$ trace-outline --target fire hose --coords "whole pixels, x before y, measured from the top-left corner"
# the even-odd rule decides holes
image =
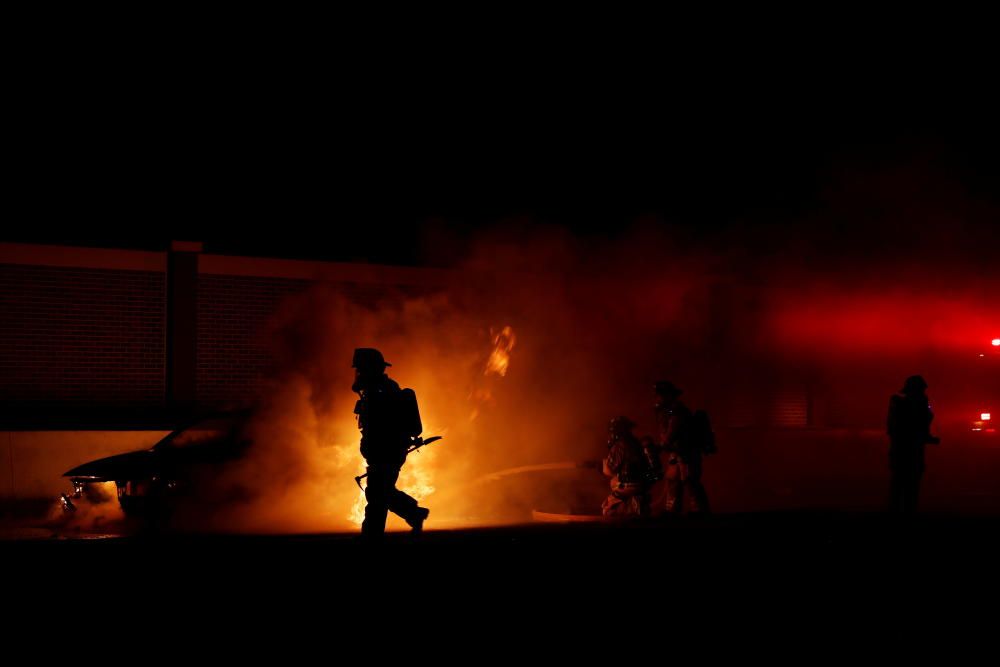
[[[426,439],[420,437],[414,438],[411,445],[407,449],[405,453],[408,454],[417,450],[425,446],[442,439],[444,436],[434,436]],[[354,478],[360,489],[365,490],[361,485],[361,480],[369,476],[367,472]]]

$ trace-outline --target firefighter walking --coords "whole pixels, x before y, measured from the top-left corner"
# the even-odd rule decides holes
[[[414,532],[420,532],[429,513],[428,509],[419,507],[416,500],[395,487],[402,466],[406,460],[407,450],[422,430],[415,394],[411,389],[401,389],[398,384],[386,375],[385,370],[389,365],[379,350],[371,348],[359,348],[354,351],[353,362],[355,381],[352,388],[360,397],[354,409],[362,435],[360,448],[367,465],[366,506],[361,535],[377,541],[384,534],[387,512],[391,511],[404,519]]]

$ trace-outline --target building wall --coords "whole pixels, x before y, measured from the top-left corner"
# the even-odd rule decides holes
[[[162,403],[165,377],[164,355],[165,297],[164,273],[158,271],[79,267],[39,266],[0,263],[0,401],[16,404],[39,402],[84,405],[153,405]]]
[[[113,410],[120,407],[165,407],[167,400],[167,281],[168,253],[0,243],[0,400],[9,419],[14,405],[59,410],[92,406]],[[195,394],[201,408],[247,400],[272,368],[266,342],[266,325],[283,299],[320,282],[330,284],[359,299],[377,299],[391,291],[420,291],[448,283],[451,272],[429,269],[207,255],[197,252],[196,307],[177,311],[194,313],[198,324],[192,364],[196,378]],[[193,244],[181,244],[187,253]]]
[[[265,337],[266,325],[284,298],[305,291],[313,282],[304,280],[204,274],[199,277],[198,304],[197,396],[200,403],[213,404],[244,400],[253,396],[261,381],[273,368]]]
[[[358,301],[376,301],[391,293],[417,293],[446,285],[452,278],[452,273],[443,270],[207,255],[199,257],[198,291],[197,396],[200,405],[217,406],[241,402],[254,396],[262,381],[273,369],[267,341],[267,327],[283,300],[293,295],[301,294],[317,283],[323,283]]]

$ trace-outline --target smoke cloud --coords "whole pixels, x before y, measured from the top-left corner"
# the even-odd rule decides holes
[[[201,527],[261,531],[356,530],[363,502],[352,478],[363,471],[353,410],[351,355],[354,347],[377,347],[392,364],[390,376],[417,392],[426,436],[443,435],[445,439],[410,457],[399,483],[431,509],[434,526],[455,526],[529,520],[531,509],[596,512],[606,486],[591,468],[500,476],[504,470],[547,463],[596,461],[603,455],[607,421],[618,413],[632,417],[640,434],[652,432],[652,383],[667,378],[684,388],[688,405],[709,409],[719,433],[721,455],[709,466],[709,481],[722,509],[760,508],[762,495],[808,479],[814,488],[848,479],[849,471],[831,466],[827,453],[801,432],[776,436],[744,427],[774,425],[775,395],[808,396],[810,426],[853,429],[860,465],[881,471],[880,426],[887,398],[908,374],[924,372],[957,423],[980,402],[1000,398],[996,372],[977,365],[986,340],[998,336],[997,272],[970,243],[984,227],[971,223],[924,242],[905,235],[904,251],[879,252],[868,242],[844,243],[831,220],[818,216],[815,227],[764,229],[751,240],[740,225],[694,240],[663,224],[646,221],[612,235],[575,235],[564,229],[511,222],[466,243],[450,286],[432,293],[392,293],[362,300],[333,286],[319,286],[284,303],[268,332],[279,372],[271,379],[249,431],[253,444],[246,456],[212,481],[218,512],[193,512],[186,518]],[[903,233],[892,214],[914,209],[898,204],[900,187],[882,184],[877,195],[890,222],[870,229],[871,244],[887,244]],[[870,208],[873,190],[842,185],[831,195],[839,204],[822,215],[851,213],[858,201]],[[865,503],[873,502],[876,473],[867,474]],[[975,220],[984,211],[963,201],[961,209]],[[935,190],[936,211],[952,201]],[[931,268],[921,261],[934,247],[938,255]],[[802,499],[776,499],[777,506],[793,506]],[[850,233],[864,233],[857,222]]]

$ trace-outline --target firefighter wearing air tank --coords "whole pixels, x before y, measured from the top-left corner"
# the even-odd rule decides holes
[[[407,449],[422,432],[422,428],[415,394],[412,389],[401,389],[398,384],[386,375],[385,370],[390,364],[385,361],[381,352],[372,348],[358,348],[354,353],[355,382],[352,388],[360,397],[354,409],[362,435],[360,448],[367,465],[366,509],[361,534],[376,539],[383,535],[388,511],[392,511],[406,521],[415,532],[420,532],[429,513],[428,509],[419,507],[417,501],[395,487],[402,466],[406,459]]]
[[[658,456],[651,448],[652,442],[642,442],[631,432],[635,425],[626,416],[612,418],[609,427],[608,453],[603,462],[603,473],[611,479],[611,492],[602,505],[602,512],[604,516],[625,517],[644,517],[650,514],[650,490],[660,473]]]
[[[679,398],[683,391],[670,382],[662,381],[656,383],[654,388],[657,400],[654,408],[658,432],[658,447],[668,456],[665,471],[667,495],[664,511],[678,513],[684,510],[685,502],[690,503],[690,509],[694,512],[708,513],[709,507],[707,493],[701,480],[703,454],[714,453],[715,445],[707,415],[701,410],[694,414]]]

